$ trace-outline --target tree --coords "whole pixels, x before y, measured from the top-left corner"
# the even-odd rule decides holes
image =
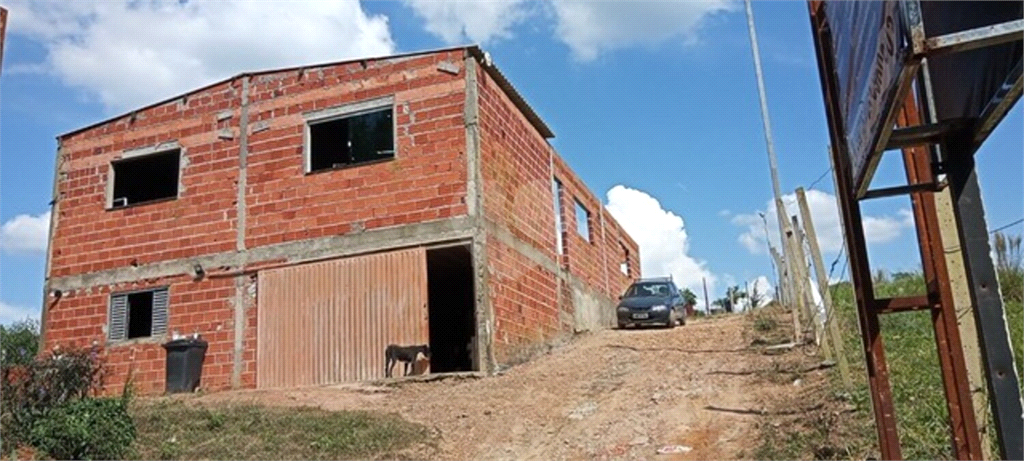
[[[740,289],[738,285],[729,287],[727,289],[725,298],[727,302],[723,306],[726,312],[732,313],[734,311],[736,302],[747,296],[745,292]]]
[[[1022,268],[1022,236],[1008,236],[1000,232],[996,232],[994,236],[994,243],[995,249],[997,270],[1002,271],[1016,271]]]
[[[40,336],[39,329],[39,322],[32,319],[26,319],[7,326],[0,325],[0,362],[5,367],[16,365],[26,365],[32,362],[37,354]]]
[[[760,293],[757,287],[756,282],[749,293],[750,309],[758,308],[765,298],[764,294]]]
[[[996,231],[994,238],[994,247],[996,258],[997,273],[999,280],[1000,290],[1006,301],[1019,303],[1024,297],[1024,266],[1022,266],[1022,236],[1008,236]]]
[[[696,294],[692,292],[689,288],[684,288],[681,292],[682,297],[685,305],[690,306],[697,304],[697,298]]]

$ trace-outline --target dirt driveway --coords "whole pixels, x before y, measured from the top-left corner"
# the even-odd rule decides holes
[[[405,418],[434,428],[437,436],[433,443],[408,454],[412,458],[515,460],[538,459],[712,459],[751,458],[759,443],[758,416],[707,409],[711,406],[738,409],[763,409],[793,397],[798,389],[785,379],[774,383],[751,371],[773,369],[783,357],[766,355],[749,347],[751,337],[743,332],[751,324],[742,314],[709,319],[695,320],[675,329],[613,330],[583,335],[567,345],[495,377],[408,383],[397,386],[347,385],[279,391],[251,391],[216,393],[195,398],[205,402],[258,402],[262,404],[315,406],[330,410],[355,409],[400,413]],[[693,449],[687,453],[657,454],[658,448],[677,444]]]

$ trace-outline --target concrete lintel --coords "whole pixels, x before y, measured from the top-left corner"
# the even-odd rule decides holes
[[[126,150],[121,153],[115,160],[120,159],[125,159],[143,156],[157,153],[181,148],[180,143],[176,140],[171,140],[156,144],[139,148]]]
[[[303,113],[303,117],[306,122],[317,122],[326,121],[335,118],[353,115],[366,111],[375,110],[393,106],[395,100],[394,96],[385,96],[385,97],[345,104]]]
[[[90,273],[55,278],[50,281],[49,288],[67,291],[105,285],[191,274],[191,267],[197,263],[207,268],[228,267],[239,268],[248,263],[279,259],[299,263],[314,259],[351,256],[385,250],[429,244],[443,241],[472,238],[473,233],[471,220],[466,217],[455,218],[366,231],[359,233],[309,239],[278,244],[238,251],[226,252],[192,258],[184,258],[131,267],[113,269]]]

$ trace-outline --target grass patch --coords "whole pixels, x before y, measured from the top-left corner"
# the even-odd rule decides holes
[[[753,328],[754,326],[755,331],[762,332],[762,333],[771,331],[777,327],[777,325],[774,319],[770,317],[762,315],[757,315],[754,319]]]
[[[783,307],[777,304],[767,306],[749,311],[746,315],[748,327],[744,334],[749,344],[754,345],[772,345],[786,343],[792,340],[791,314]]]
[[[202,406],[193,403],[169,400],[152,403],[140,403],[131,408],[138,433],[136,451],[140,459],[329,459],[375,458],[411,446],[428,438],[426,427],[405,421],[396,415],[385,415],[366,412],[331,412],[313,408],[282,408],[251,405]]]
[[[925,312],[914,312],[881,316],[881,328],[886,347],[892,389],[903,455],[907,459],[949,459],[953,457],[949,439],[948,416],[930,315]],[[857,417],[873,425],[870,395],[865,377],[866,372],[851,284],[841,283],[831,287],[843,331],[845,351],[851,364],[856,386],[850,392],[852,401],[857,407]],[[1001,271],[1000,278],[1006,316],[1018,371],[1024,370],[1024,306],[1021,301],[1021,288],[1024,271]],[[919,274],[902,274],[886,282],[876,284],[876,297],[911,296],[924,293],[923,277]],[[877,446],[876,436],[873,432],[865,435],[870,444]],[[834,381],[838,389],[839,380],[837,375]]]

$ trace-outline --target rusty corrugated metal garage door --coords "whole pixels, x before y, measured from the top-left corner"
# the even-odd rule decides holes
[[[418,248],[300,265],[260,272],[258,280],[258,306],[257,388],[273,388],[357,381],[384,377],[384,350],[387,344],[426,344],[429,340],[427,281],[425,250]],[[402,373],[400,365],[395,367],[397,377]]]

